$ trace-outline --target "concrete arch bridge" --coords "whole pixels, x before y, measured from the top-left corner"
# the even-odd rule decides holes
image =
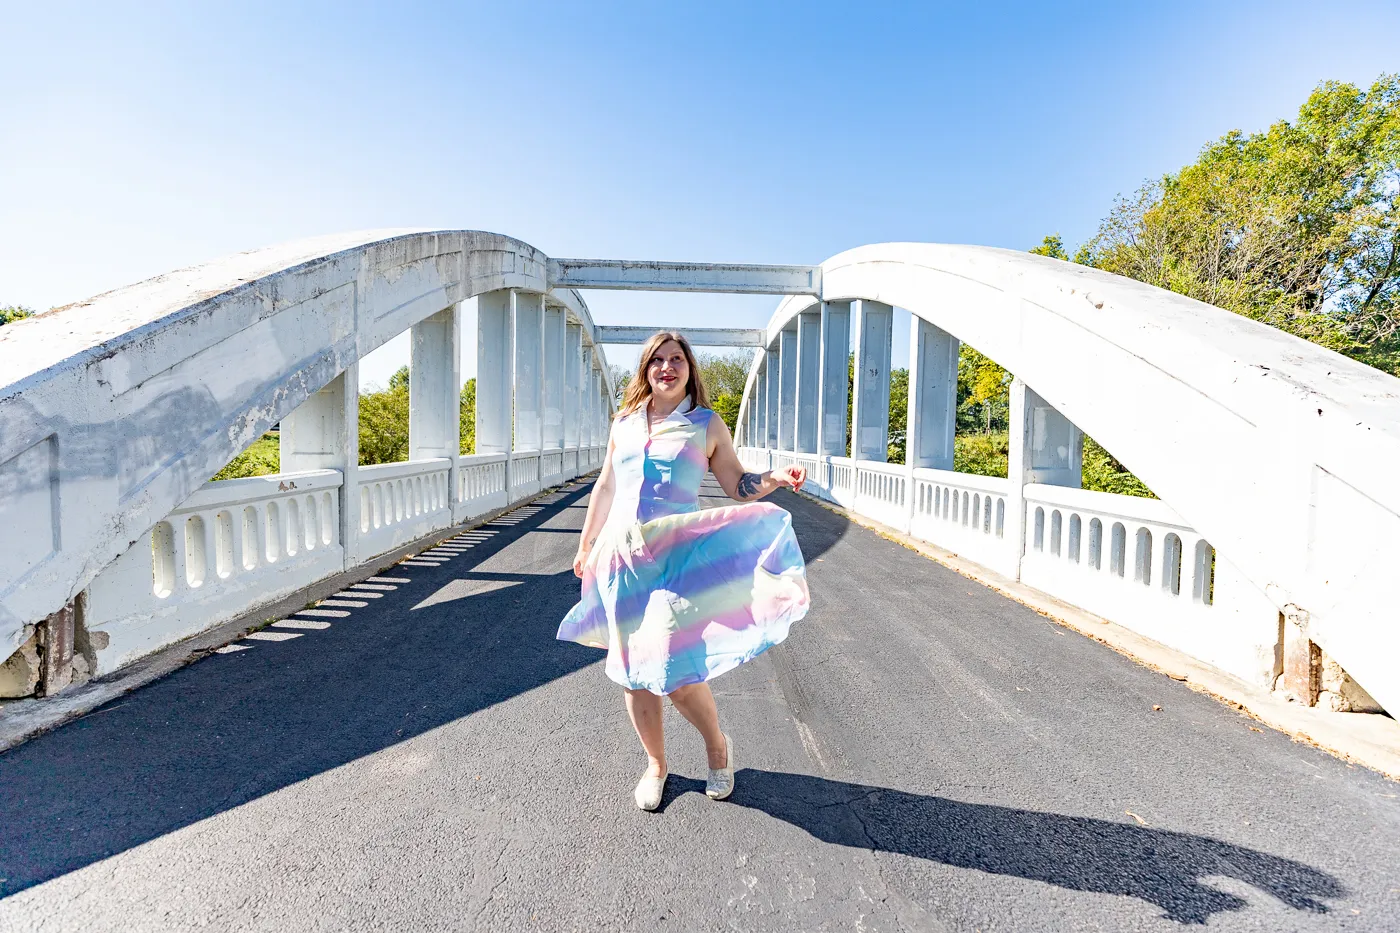
[[[697,345],[753,348],[735,439],[750,469],[804,464],[812,497],[949,555],[980,579],[1006,582],[1103,619],[1262,694],[1281,687],[1303,704],[1400,712],[1400,620],[1394,608],[1392,568],[1400,565],[1400,381],[1299,339],[1193,300],[1081,266],[995,248],[888,243],[848,250],[815,267],[558,259],[505,235],[473,231],[390,230],[325,237],[254,251],[176,272],[0,328],[0,687],[38,709],[172,658],[220,649],[221,659],[182,670],[187,686],[222,664],[349,634],[344,621],[447,612],[445,600],[484,599],[493,607],[437,632],[444,653],[543,651],[523,607],[548,621],[567,606],[569,537],[588,476],[601,465],[615,394],[603,346],[641,341],[652,329],[599,326],[582,297],[586,289],[648,289],[781,295],[767,326],[739,329],[683,328]],[[870,627],[923,645],[941,596],[977,602],[937,632],[973,653],[976,625],[1000,626],[1049,670],[1064,645],[1042,644],[1023,608],[874,537],[857,549],[841,544],[867,532],[791,495],[819,603],[859,588]],[[1193,842],[1113,837],[1157,870],[1150,884],[1085,881],[1108,868],[1086,860],[1071,879],[1053,858],[967,865],[950,851],[912,841],[869,849],[1080,892],[1125,895],[1158,907],[1175,924],[1242,907],[1196,879],[1221,872],[1262,888],[1288,911],[1320,915],[1349,885],[1294,861],[1258,863]],[[318,740],[322,752],[291,752],[285,735],[252,743],[247,761],[219,758],[233,785],[180,811],[228,816],[229,802],[260,800],[429,735],[387,726],[384,742]],[[770,787],[857,807],[872,783],[855,781],[856,739],[785,648],[765,658],[814,770],[848,775],[841,787],[768,777]],[[962,341],[1014,372],[1008,476],[976,476],[954,470],[957,368]],[[409,460],[362,467],[358,464],[358,361],[403,331],[411,332]],[[108,854],[170,839],[191,820],[151,798],[152,812],[99,839],[40,844],[33,859],[0,871],[30,893],[0,900],[0,911],[45,910],[39,892]],[[483,699],[427,725],[443,727],[519,701],[588,662],[557,655],[521,655],[518,679],[481,686]],[[910,312],[906,464],[886,463],[894,308]],[[1160,500],[1079,489],[1085,431],[1142,478]],[[62,729],[8,753],[10,787],[29,805],[71,740]],[[207,478],[279,423],[281,474],[209,483]],[[461,332],[476,331],[475,453],[460,453]],[[414,580],[449,571],[475,547],[488,563],[394,608]],[[976,810],[953,816],[1020,834],[1022,815]],[[45,834],[28,808],[6,818],[17,845]],[[866,846],[790,813],[782,819],[822,842]],[[101,781],[156,780],[141,767],[108,764]],[[354,677],[351,656],[300,660]],[[1067,822],[1060,829],[1095,849],[1100,829]],[[289,753],[301,764],[276,779],[258,775]],[[950,814],[922,796],[902,802],[916,814]],[[1200,865],[1180,877],[1148,850]],[[526,555],[504,569],[487,566],[506,552]],[[415,699],[422,684],[405,679],[395,690]],[[362,668],[375,649],[365,641],[353,656]],[[67,795],[106,794],[96,782]]]

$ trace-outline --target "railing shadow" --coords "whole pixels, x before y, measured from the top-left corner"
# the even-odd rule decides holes
[[[50,733],[35,738],[0,757],[0,897],[5,897],[491,706],[601,660],[602,652],[554,639],[558,622],[578,598],[578,582],[568,568],[552,574],[480,574],[485,579],[518,576],[521,585],[485,587],[455,597],[447,586],[587,493],[579,488],[533,517],[506,528],[442,568],[393,567],[384,574],[413,580],[324,629],[284,642],[256,642],[251,650],[205,658]]]
[[[1322,899],[1343,897],[1346,888],[1331,875],[1302,863],[1212,838],[1104,820],[975,803],[799,774],[744,768],[739,770],[733,802],[785,821],[826,842],[854,848],[894,853],[959,867],[1042,882],[1069,890],[1131,896],[1160,907],[1167,918],[1182,924],[1205,924],[1213,914],[1247,907],[1245,899],[1209,886],[1203,879],[1215,876],[1240,879],[1295,909],[1320,914],[1329,909]],[[700,781],[672,778],[666,801],[690,790],[704,792]]]

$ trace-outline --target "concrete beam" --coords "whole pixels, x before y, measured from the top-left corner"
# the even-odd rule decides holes
[[[718,347],[763,347],[767,331],[763,329],[671,327],[653,326],[596,326],[594,339],[603,344],[623,344],[640,345],[657,332],[663,330],[673,330],[684,334],[693,346]]]
[[[553,259],[548,262],[548,280],[551,287],[588,288],[619,290],[639,290],[821,296],[821,268],[813,266],[741,264],[717,264],[616,260]]]

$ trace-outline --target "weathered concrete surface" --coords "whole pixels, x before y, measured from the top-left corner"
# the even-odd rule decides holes
[[[23,629],[72,601],[100,572],[258,437],[378,346],[433,315],[483,291],[512,288],[547,293],[546,257],[529,244],[497,234],[474,231],[387,231],[340,234],[255,250],[177,271],[9,325],[0,334],[0,524],[8,533],[0,537],[0,660],[20,646]],[[548,301],[566,308],[590,346],[593,324],[578,293],[561,288]],[[606,357],[595,351],[607,381]]]
[[[822,299],[827,302],[870,301],[899,307],[989,355],[1084,432],[1103,444],[1345,669],[1388,711],[1400,711],[1400,626],[1394,625],[1393,568],[1400,563],[1400,489],[1393,465],[1400,461],[1400,379],[1261,323],[1158,288],[1079,265],[1005,249],[913,243],[863,245],[822,263]],[[816,302],[809,296],[784,299],[768,323],[767,346]],[[754,399],[759,366],[755,362],[744,399]]]
[[[317,632],[207,659],[0,758],[0,928],[47,930],[325,929],[1170,930],[1206,923],[1223,930],[1393,930],[1400,926],[1400,786],[1255,726],[1250,720],[812,503],[784,495],[809,561],[815,608],[785,645],[715,682],[740,771],[733,801],[718,805],[702,796],[703,752],[692,732],[668,709],[673,776],[662,813],[639,813],[629,797],[641,760],[615,688],[600,672],[598,652],[552,640],[556,623],[578,593],[569,569],[583,498],[571,495],[436,567],[397,567],[391,575],[412,580]]]

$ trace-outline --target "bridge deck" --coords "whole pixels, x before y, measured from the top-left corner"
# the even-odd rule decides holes
[[[695,736],[668,707],[673,775],[663,813],[635,811],[629,792],[642,763],[616,688],[600,672],[601,653],[552,640],[556,624],[578,594],[569,566],[587,490],[575,487],[439,567],[401,565],[383,575],[409,581],[299,637],[210,657],[0,758],[0,928],[37,930],[332,929],[755,929],[1160,930],[1208,921],[1217,929],[1395,929],[1400,923],[1400,801],[1395,784],[1251,724],[1250,720],[812,503],[784,495],[809,560],[814,609],[786,644],[714,684],[741,769],[733,801],[718,805],[702,796],[703,753]]]

